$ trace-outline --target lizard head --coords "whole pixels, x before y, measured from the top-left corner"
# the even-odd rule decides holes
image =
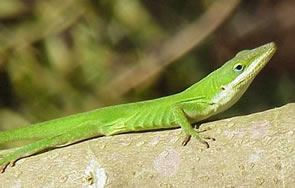
[[[218,72],[221,77],[220,81],[222,84],[222,89],[241,89],[244,87],[248,87],[253,80],[256,76],[268,62],[271,58],[274,53],[275,53],[276,49],[275,43],[272,42],[256,48],[251,50],[244,50],[239,52],[234,58],[230,60],[221,67]]]
[[[256,76],[268,62],[276,51],[276,44],[272,42],[251,50],[244,50],[240,52],[232,59],[227,62],[221,67],[213,73],[214,81],[215,88],[218,92],[213,97],[213,102],[225,107],[222,111],[228,108],[234,104],[243,94],[249,86]]]

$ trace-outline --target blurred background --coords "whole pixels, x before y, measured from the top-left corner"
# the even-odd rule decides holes
[[[249,0],[245,1],[235,0],[156,0],[69,0],[65,1],[55,0],[0,0],[0,130],[12,129],[34,123],[94,109],[104,106],[156,98],[173,94],[183,90],[199,80],[231,58],[240,50],[253,48],[272,41],[276,42],[278,50],[270,62],[258,76],[246,93],[237,104],[225,113],[219,115],[217,119],[261,111],[284,105],[295,101],[295,0],[289,0]]]

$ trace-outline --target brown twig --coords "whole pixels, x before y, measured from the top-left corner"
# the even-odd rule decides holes
[[[109,96],[112,94],[111,98],[115,99],[129,91],[131,89],[136,87],[142,83],[149,78],[154,76],[160,72],[169,64],[170,64],[193,48],[200,44],[207,37],[221,25],[224,21],[233,11],[237,6],[241,0],[221,0],[215,2],[207,11],[201,18],[195,21],[191,24],[187,26],[174,37],[163,43],[162,47],[159,49],[157,53],[151,53],[144,59],[134,67],[130,68],[116,78],[107,86],[102,89],[102,96]],[[115,90],[117,92],[112,92]]]

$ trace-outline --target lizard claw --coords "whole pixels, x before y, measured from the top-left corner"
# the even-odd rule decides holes
[[[11,161],[9,166],[12,167],[14,167],[16,162],[21,159],[25,157],[20,157],[16,159]]]
[[[7,168],[10,163],[11,162],[9,162],[2,164],[2,166],[0,168],[0,173],[4,173],[6,168]]]
[[[186,146],[189,141],[190,141],[191,137],[191,135],[188,135],[188,137],[187,135],[182,143],[182,146]]]
[[[203,136],[203,139],[214,141],[216,141],[216,139],[212,137],[208,136]]]
[[[210,147],[208,142],[204,140],[200,139],[199,141],[203,144],[205,145],[206,149],[208,149]]]
[[[205,127],[207,128],[202,128],[202,130],[199,129],[201,128],[196,129],[195,131],[199,133],[201,133],[211,130],[211,128],[209,127]]]

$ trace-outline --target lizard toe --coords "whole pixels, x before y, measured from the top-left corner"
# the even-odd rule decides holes
[[[0,163],[0,173],[4,173],[6,169],[10,163],[11,162],[7,162],[3,160],[1,160]]]

